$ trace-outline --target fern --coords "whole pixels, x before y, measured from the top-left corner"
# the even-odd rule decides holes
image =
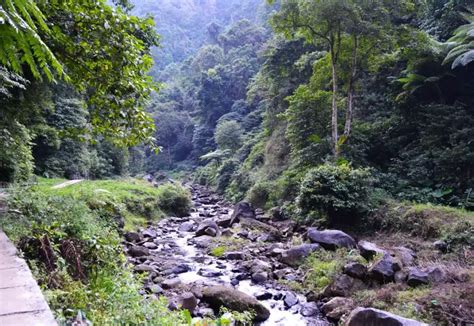
[[[469,64],[474,61],[474,15],[471,10],[471,14],[464,15],[464,17],[468,23],[459,27],[455,32],[454,36],[446,42],[446,46],[449,51],[444,60],[443,64],[451,63],[451,68],[454,69],[460,66],[465,66]]]
[[[34,77],[41,80],[44,75],[50,81],[55,80],[55,74],[61,78],[67,78],[60,63],[49,48],[40,37],[39,32],[47,34],[51,32],[46,22],[45,16],[37,6],[35,0],[0,0],[0,63],[7,69],[16,74],[22,74],[22,69],[24,65],[28,67]],[[2,73],[0,81],[5,83],[5,75]]]

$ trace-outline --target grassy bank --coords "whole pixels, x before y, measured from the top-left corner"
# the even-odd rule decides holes
[[[186,213],[190,206],[189,193],[178,185],[165,185],[155,188],[140,180],[120,180],[86,181],[58,189],[51,187],[64,181],[59,179],[39,179],[38,184],[28,189],[13,189],[8,199],[9,211],[0,221],[0,226],[23,252],[59,321],[63,322],[77,315],[78,311],[84,312],[87,318],[97,325],[135,324],[176,325],[185,323],[184,318],[179,312],[173,313],[166,308],[166,303],[156,298],[146,299],[138,293],[141,283],[127,266],[121,247],[120,224],[125,224],[125,229],[132,229],[168,214],[177,215]]]

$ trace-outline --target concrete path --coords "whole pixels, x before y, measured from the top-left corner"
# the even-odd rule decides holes
[[[25,261],[17,256],[17,252],[15,247],[9,240],[3,231],[0,230],[0,326],[48,326],[57,325],[47,303],[44,298]]]
[[[66,187],[83,181],[83,179],[76,179],[74,180],[70,180],[59,184],[52,187],[52,189],[58,189]]]

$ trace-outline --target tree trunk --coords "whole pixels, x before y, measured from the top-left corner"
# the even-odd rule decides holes
[[[334,157],[337,158],[339,154],[338,143],[338,121],[337,98],[337,93],[338,89],[337,82],[337,76],[336,63],[333,59],[332,64],[332,92],[333,90],[332,99],[332,117],[331,121],[333,150]]]
[[[353,116],[353,112],[355,92],[355,83],[357,72],[357,60],[358,40],[356,35],[353,38],[354,45],[353,43],[352,58],[351,74],[350,76],[348,90],[348,105],[346,113],[345,122],[345,126],[344,131],[345,141],[350,136],[351,131]]]

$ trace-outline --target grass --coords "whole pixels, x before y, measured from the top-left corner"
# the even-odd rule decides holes
[[[378,210],[369,220],[372,229],[377,229],[389,232],[399,232],[408,233],[409,235],[431,240],[440,239],[446,240],[452,248],[465,245],[470,246],[474,245],[473,241],[474,227],[474,212],[470,212],[465,210],[445,206],[426,204],[415,204],[390,202]]]
[[[341,248],[333,252],[323,250],[312,253],[306,260],[303,267],[306,271],[304,282],[305,287],[310,289],[316,292],[320,292],[334,280],[336,276],[340,275],[344,266],[349,262],[354,261],[366,263],[365,259],[359,255],[359,254],[349,250]]]
[[[56,196],[70,197],[77,200],[86,201],[91,208],[108,210],[112,213],[120,214],[124,219],[125,224],[124,229],[127,231],[133,230],[140,226],[144,226],[149,221],[155,221],[165,216],[165,214],[173,214],[176,209],[173,205],[178,206],[178,211],[182,209],[189,210],[191,203],[189,194],[178,186],[168,185],[163,185],[159,187],[154,187],[144,180],[135,179],[131,178],[127,179],[107,180],[85,180],[81,182],[58,189],[53,189],[52,187],[63,182],[68,181],[63,179],[54,179],[38,178],[38,184],[33,189],[47,195]],[[178,197],[180,200],[176,203]]]
[[[165,186],[154,188],[139,180],[116,180],[86,181],[58,189],[50,188],[64,181],[60,179],[39,179],[38,184],[28,189],[13,189],[8,199],[9,212],[0,219],[0,226],[22,251],[36,279],[42,288],[57,319],[62,324],[81,311],[95,325],[136,325],[140,324],[161,325],[181,325],[186,324],[185,316],[180,312],[170,312],[165,301],[154,298],[146,298],[139,293],[143,281],[132,272],[126,261],[120,242],[121,238],[116,216],[124,216],[130,227],[134,227],[162,214],[164,208],[190,200],[178,186]],[[41,254],[47,252],[48,260]]]
[[[216,257],[220,257],[224,256],[224,255],[228,250],[229,249],[225,246],[218,246],[213,248],[212,248],[210,252],[210,255]]]

